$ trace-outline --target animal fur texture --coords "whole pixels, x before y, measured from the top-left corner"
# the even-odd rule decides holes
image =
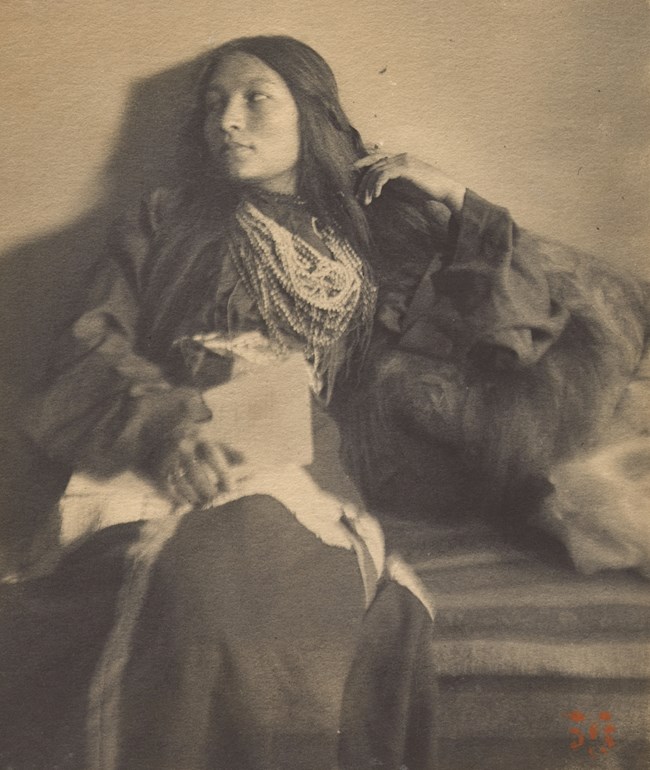
[[[578,555],[570,543],[578,541],[577,526],[585,531],[598,520],[615,541],[617,530],[629,528],[632,519],[647,521],[647,502],[637,510],[634,501],[641,497],[648,482],[650,457],[647,414],[650,402],[647,366],[648,288],[644,283],[577,252],[524,231],[516,231],[516,251],[542,271],[553,306],[566,312],[563,329],[537,359],[529,363],[478,360],[470,354],[446,355],[404,345],[405,335],[384,334],[371,349],[362,388],[348,399],[344,433],[347,456],[367,496],[376,507],[393,514],[457,521],[465,517],[488,517],[511,529],[532,523],[550,530],[564,541],[579,567],[590,570],[623,565],[620,558],[593,560]],[[549,525],[588,488],[591,496],[582,499],[580,516],[563,517],[563,527]],[[429,327],[438,325],[440,294],[430,292]],[[613,500],[629,499],[624,516]],[[471,323],[471,316],[460,313],[456,323]],[[616,480],[611,479],[612,465],[620,470]],[[628,449],[616,449],[620,443],[632,441]],[[633,418],[644,409],[646,417],[640,421]],[[465,296],[465,305],[472,308],[472,296]],[[621,485],[630,492],[621,496]],[[463,291],[472,293],[471,283]]]

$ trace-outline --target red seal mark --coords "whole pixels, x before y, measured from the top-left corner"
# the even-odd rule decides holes
[[[565,714],[571,725],[568,730],[571,740],[568,747],[573,751],[584,751],[590,758],[595,759],[609,752],[616,744],[613,736],[617,729],[612,723],[612,714],[608,711],[599,711],[597,718],[589,718],[583,711],[575,710]]]

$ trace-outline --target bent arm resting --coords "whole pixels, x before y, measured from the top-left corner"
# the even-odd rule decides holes
[[[641,281],[604,262],[516,226],[506,209],[494,206],[468,190],[460,216],[450,224],[450,260],[443,262],[436,244],[429,246],[429,266],[419,261],[420,277],[412,297],[407,297],[405,316],[394,313],[396,322],[387,335],[378,334],[369,354],[363,386],[353,400],[357,412],[345,418],[349,451],[365,479],[364,489],[389,485],[400,502],[414,475],[426,488],[421,497],[433,510],[445,508],[444,483],[452,486],[450,510],[468,496],[467,490],[480,489],[480,498],[501,500],[499,483],[514,489],[519,480],[546,474],[553,464],[600,439],[642,359],[646,330],[650,328],[650,303]],[[412,264],[396,260],[397,286]],[[387,327],[380,308],[377,323]],[[472,498],[466,508],[475,509],[477,502]]]
[[[535,365],[557,341],[569,323],[583,323],[603,330],[605,344],[620,344],[619,335],[628,340],[624,366],[629,376],[643,340],[645,312],[643,295],[638,282],[623,273],[573,249],[519,228],[506,209],[490,203],[468,189],[459,217],[451,220],[450,233],[454,256],[442,270],[435,258],[421,280],[405,317],[401,347],[426,354],[458,360],[470,356],[476,363],[504,368],[525,368]],[[605,295],[612,301],[602,302]]]

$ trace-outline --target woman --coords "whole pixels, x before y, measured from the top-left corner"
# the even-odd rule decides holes
[[[64,558],[52,578],[20,587],[15,601],[59,606],[57,640],[15,636],[6,645],[6,698],[27,704],[9,724],[2,760],[17,767],[162,768],[430,768],[435,764],[435,685],[429,653],[430,618],[414,580],[397,580],[408,571],[396,560],[385,560],[378,524],[360,511],[360,501],[337,459],[335,430],[325,405],[360,439],[375,471],[373,426],[346,419],[373,411],[363,368],[375,320],[370,374],[391,384],[382,349],[426,353],[439,371],[463,356],[497,369],[515,356],[527,365],[540,358],[562,332],[567,313],[551,301],[547,283],[534,263],[508,274],[516,251],[510,217],[428,165],[404,156],[369,155],[341,109],[332,72],[315,51],[288,37],[258,37],[231,41],[208,55],[186,141],[186,178],[178,190],[158,190],[145,202],[93,291],[89,308],[58,347],[49,378],[26,412],[28,429],[41,448],[76,471],[62,507],[65,531],[69,511],[90,506],[103,525],[112,521],[89,500],[89,479],[110,479],[98,492],[104,502],[117,490],[118,520],[151,516],[154,521],[106,528]],[[418,421],[430,419],[443,440],[451,429],[432,412],[429,385]],[[314,393],[313,448],[305,430],[307,386]],[[61,661],[77,655],[76,675],[57,682]],[[513,280],[521,301],[514,310],[509,300]],[[428,302],[433,281],[444,302]],[[418,455],[420,435],[410,443],[409,459]],[[405,393],[383,389],[399,405]],[[36,657],[40,662],[40,679],[28,668]],[[26,700],[25,681],[38,684]],[[134,493],[138,495],[136,515],[129,514]],[[88,606],[71,601],[78,591]]]
[[[393,210],[421,240],[438,225],[427,216],[429,197],[459,209],[465,190],[432,168],[368,156],[341,109],[331,69],[311,48],[287,37],[258,37],[230,41],[207,57],[188,136],[185,185],[176,190],[157,190],[147,201],[94,288],[89,306],[57,349],[48,378],[26,411],[27,428],[39,447],[76,471],[62,506],[64,525],[79,501],[105,525],[112,522],[93,506],[117,489],[122,521],[139,482],[150,523],[108,528],[63,558],[54,576],[24,587],[16,602],[48,591],[53,604],[59,601],[63,648],[45,642],[33,655],[11,637],[6,645],[5,676],[23,675],[6,696],[30,704],[9,726],[2,759],[14,765],[108,768],[296,768],[433,767],[435,686],[429,658],[430,611],[404,564],[385,558],[377,522],[359,511],[359,500],[338,461],[334,426],[321,407],[351,391],[369,341],[377,294],[370,265],[374,238],[365,209],[393,176],[410,177],[420,185],[395,198]],[[123,553],[117,604],[96,582],[83,620],[69,602],[91,560],[97,573]],[[53,700],[25,694],[25,665],[37,655],[45,682],[80,645],[85,651],[83,674],[45,689]],[[307,386],[314,395],[314,451],[304,433]],[[88,478],[109,480],[93,498],[87,489]],[[93,617],[92,639],[77,638]],[[298,436],[285,437],[299,423]]]

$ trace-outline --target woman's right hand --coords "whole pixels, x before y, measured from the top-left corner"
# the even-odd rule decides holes
[[[203,436],[201,426],[197,425],[171,442],[162,454],[156,474],[159,485],[173,502],[177,504],[205,505],[215,498],[221,492],[229,491],[232,487],[230,464],[223,451],[207,442]]]

